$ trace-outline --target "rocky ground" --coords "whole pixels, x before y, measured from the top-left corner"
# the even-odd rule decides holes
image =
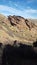
[[[14,16],[16,15],[11,16],[11,15],[7,17],[1,14],[0,15],[0,65],[37,65],[37,20],[27,19],[24,18],[20,16]],[[36,24],[35,22],[36,20]]]
[[[11,15],[7,17],[1,14],[0,15],[0,43],[6,44],[7,43],[11,43],[16,40],[18,41],[16,42],[20,42],[25,43],[31,45],[32,45],[33,42],[37,40],[37,26],[34,22],[34,20],[28,19],[26,19],[20,16],[14,16],[16,15],[11,16]]]

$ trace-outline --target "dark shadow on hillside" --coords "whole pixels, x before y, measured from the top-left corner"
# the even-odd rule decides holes
[[[37,47],[37,41],[33,43],[33,47]]]
[[[2,60],[3,50],[3,46],[1,42],[0,45],[0,65],[2,64]]]
[[[34,50],[32,46],[27,45],[23,44],[20,43],[19,47],[17,44],[15,44],[12,46],[8,44],[9,45],[6,45],[3,51],[2,61],[2,65],[37,65],[37,55]]]

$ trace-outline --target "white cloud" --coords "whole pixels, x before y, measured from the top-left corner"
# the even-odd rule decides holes
[[[28,13],[32,13],[31,14],[37,13],[37,10],[33,9],[29,9],[25,11]]]
[[[11,15],[9,14],[13,15],[17,15],[22,16],[27,18],[31,17],[29,18],[33,18],[36,17],[31,15],[33,14],[37,14],[37,10],[29,8],[22,10],[22,11],[15,8],[10,7],[8,6],[0,5],[0,13],[2,13],[6,15]],[[5,10],[5,14],[4,12]]]

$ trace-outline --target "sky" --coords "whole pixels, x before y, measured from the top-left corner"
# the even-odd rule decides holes
[[[6,16],[10,15],[14,15],[21,16],[25,18],[36,18],[37,20],[37,0],[0,0],[0,14],[4,14]]]

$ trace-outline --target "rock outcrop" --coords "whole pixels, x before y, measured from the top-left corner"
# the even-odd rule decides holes
[[[12,26],[16,25],[16,27],[18,23],[21,27],[20,23],[21,25],[22,23],[22,27],[24,23],[24,28],[26,24],[26,28],[27,27],[30,29],[34,28],[35,24],[31,22],[27,19],[24,19],[24,18],[20,16],[14,16],[16,15],[12,16],[8,16],[8,18]]]
[[[13,15],[15,16],[9,16],[7,17],[0,15],[0,43],[4,43],[4,44],[8,43],[12,43],[13,41],[17,40],[17,42],[20,42],[25,43],[29,45],[32,45],[33,42],[37,40],[37,25],[36,25],[32,22],[31,21],[31,20],[23,18],[24,17],[18,16]]]

